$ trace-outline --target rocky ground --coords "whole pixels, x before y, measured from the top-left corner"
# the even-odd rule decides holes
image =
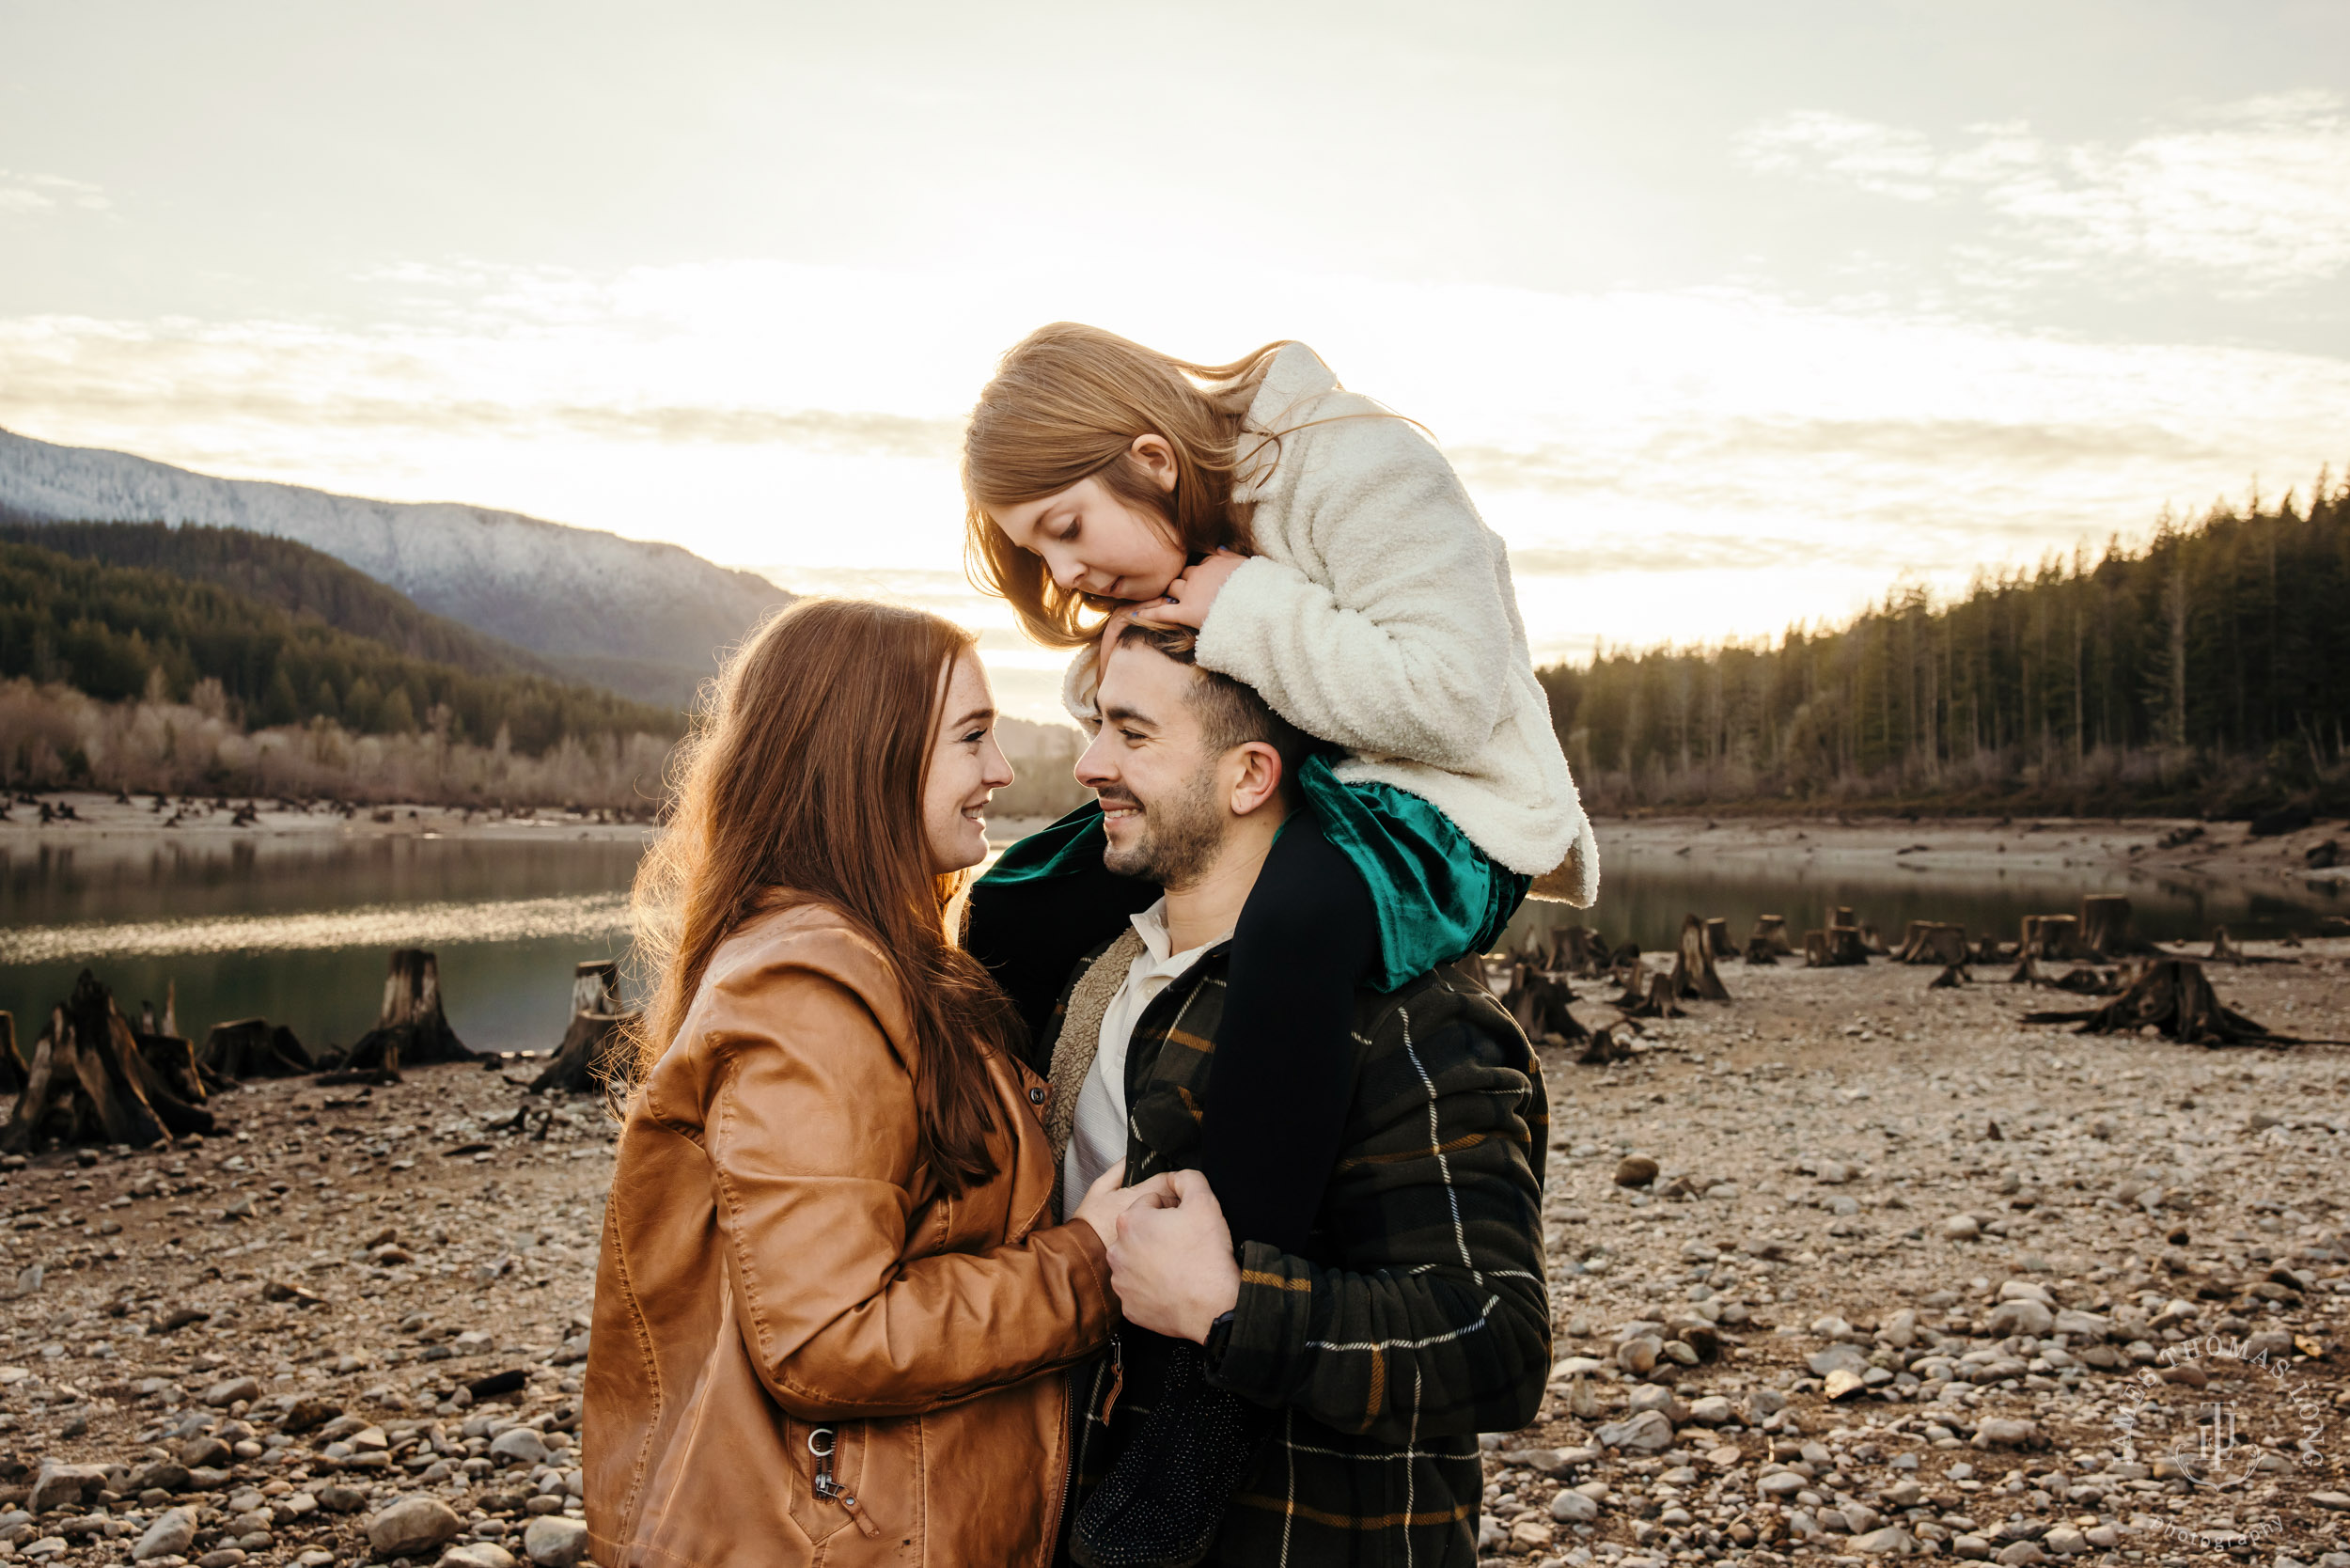
[[[579,1561],[585,1545],[575,1464],[579,1376],[611,1144],[598,1105],[542,1101],[522,1130],[500,1130],[528,1098],[502,1074],[456,1066],[414,1071],[397,1087],[325,1090],[300,1079],[247,1086],[216,1102],[231,1132],[166,1152],[54,1153],[0,1162],[8,1340],[0,1356],[0,1556],[41,1560],[321,1564],[371,1558],[462,1567]]]
[[[1722,966],[1733,1000],[1647,1027],[1630,1061],[1595,1069],[1546,1052],[1554,1118],[1546,1210],[1559,1335],[1551,1397],[1535,1429],[1488,1439],[1487,1550],[1526,1562],[1818,1561],[1897,1555],[2177,1562],[2213,1558],[2350,1564],[2350,1406],[2341,1345],[2350,1275],[2338,1181],[2350,1058],[2330,1048],[2219,1051],[2020,1026],[2022,1011],[2067,1000],[1991,981],[1928,993],[1934,971],[1878,963],[1856,969]],[[0,1557],[77,1561],[468,1564],[578,1560],[577,1381],[611,1142],[596,1105],[529,1099],[507,1072],[445,1066],[373,1090],[268,1082],[222,1097],[227,1134],[166,1152],[51,1153],[0,1170],[8,1224],[0,1254]],[[2278,1030],[2350,1038],[2350,941],[2322,941],[2213,975],[2226,1001]]]
[[[2155,1039],[2087,1037],[2017,1020],[2066,1001],[1994,981],[1928,993],[1935,970],[1878,961],[1861,969],[1722,966],[1733,1000],[1651,1025],[1634,1060],[1598,1069],[1546,1051],[1553,1144],[1545,1208],[1560,1339],[1544,1420],[1530,1432],[1489,1438],[1485,1549],[1537,1563],[1846,1560],[1928,1554],[2015,1563],[2049,1560],[2350,1562],[2350,1393],[2342,1341],[2350,1278],[2341,1174],[2350,1117],[2350,1056],[2331,1048],[2205,1050]],[[2223,998],[2277,1031],[2350,1038],[2350,941],[2253,950],[2290,962],[2210,970]]]

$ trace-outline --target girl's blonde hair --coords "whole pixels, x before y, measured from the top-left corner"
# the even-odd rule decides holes
[[[1098,635],[1105,604],[1057,585],[1041,557],[1013,543],[994,522],[989,510],[1038,500],[1095,476],[1122,501],[1164,519],[1167,537],[1190,557],[1222,547],[1250,552],[1249,518],[1231,500],[1236,471],[1256,453],[1241,450],[1242,419],[1281,342],[1269,343],[1227,365],[1208,366],[1179,360],[1098,328],[1061,321],[1036,330],[1007,353],[973,410],[964,443],[962,477],[966,501],[966,559],[975,585],[1007,598],[1031,635],[1051,647],[1081,647]],[[1159,434],[1173,450],[1178,478],[1171,494],[1162,492],[1131,458],[1131,443],[1143,434]]]

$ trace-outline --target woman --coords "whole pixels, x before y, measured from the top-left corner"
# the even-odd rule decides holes
[[[687,749],[671,823],[637,876],[638,945],[655,981],[607,1208],[584,1399],[586,1502],[595,1559],[609,1568],[728,1563],[1046,1563],[1056,1536],[1066,1435],[1066,1380],[1052,1372],[1102,1347],[1116,1315],[1104,1245],[1132,1193],[1109,1171],[1065,1225],[1052,1222],[1056,1166],[1039,1115],[1049,1090],[1009,1049],[1017,1025],[981,968],[949,942],[941,913],[956,874],[984,858],[984,806],[1013,776],[993,734],[994,706],[969,635],[935,617],[870,603],[808,600],[775,618],[738,652]]]

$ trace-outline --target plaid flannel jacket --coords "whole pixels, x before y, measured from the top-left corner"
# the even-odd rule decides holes
[[[1213,1382],[1281,1412],[1275,1434],[1238,1489],[1210,1560],[1221,1565],[1474,1564],[1482,1483],[1477,1435],[1522,1427],[1534,1418],[1550,1365],[1551,1335],[1540,1227],[1541,1183],[1547,1144],[1547,1101],[1539,1063],[1520,1028],[1480,985],[1443,970],[1391,994],[1357,993],[1356,1074],[1344,1141],[1305,1257],[1246,1243],[1236,1312],[1206,1346]],[[1198,1138],[1229,955],[1218,948],[1155,998],[1137,1024],[1127,1059],[1130,1184],[1187,1164]],[[1099,1482],[1158,1378],[1136,1357],[1154,1338],[1130,1334],[1123,1379],[1105,1357],[1073,1371],[1073,1469],[1066,1518]],[[1100,1415],[1115,1380],[1123,1388],[1106,1423]]]

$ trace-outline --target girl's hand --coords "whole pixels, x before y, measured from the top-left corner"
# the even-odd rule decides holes
[[[1219,549],[1189,568],[1167,588],[1166,598],[1137,607],[1133,618],[1152,624],[1187,627],[1196,630],[1202,627],[1223,585],[1248,557],[1228,549]]]
[[[1112,613],[1104,624],[1096,648],[1095,682],[1097,689],[1105,673],[1108,660],[1124,627],[1137,619],[1141,604],[1125,604]]]
[[[1091,1224],[1105,1247],[1117,1240],[1119,1217],[1138,1202],[1153,1204],[1166,1200],[1165,1187],[1155,1180],[1134,1188],[1121,1187],[1126,1164],[1122,1158],[1105,1170],[1089,1189],[1071,1220]]]

